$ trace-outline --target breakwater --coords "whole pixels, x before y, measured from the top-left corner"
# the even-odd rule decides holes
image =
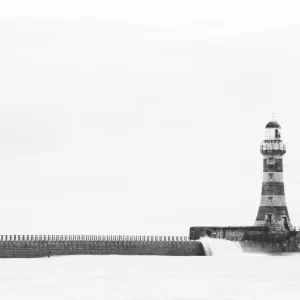
[[[190,240],[187,236],[140,236],[104,235],[0,235],[0,258],[24,258],[63,255],[149,255],[182,256],[192,256],[205,255],[202,245],[199,241]]]
[[[274,253],[299,251],[299,247],[295,239],[291,239],[287,241],[277,242],[255,241],[234,239],[230,237],[222,238],[208,238],[204,244],[202,239],[192,240],[186,236],[142,236],[132,235],[128,236],[118,235],[0,235],[0,258],[32,258],[37,257],[69,255],[150,255],[173,256],[194,256],[215,255],[222,253],[225,255],[232,250],[228,243],[235,243],[240,245],[244,252],[255,252]]]

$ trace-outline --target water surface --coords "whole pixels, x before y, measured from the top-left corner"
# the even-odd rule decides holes
[[[284,299],[300,299],[300,255],[293,254],[278,256],[256,255],[196,257],[168,257],[146,256],[72,256],[31,259],[0,259],[0,300],[21,299],[39,300],[48,299],[54,300],[113,299],[170,299],[174,300],[185,299]]]

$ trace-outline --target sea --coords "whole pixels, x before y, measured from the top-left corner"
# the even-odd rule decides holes
[[[107,299],[150,300],[159,299],[169,300],[234,299],[262,299],[267,300],[300,299],[300,254],[271,255],[255,253],[244,253],[238,245],[215,243],[205,240],[204,245],[209,256],[191,257],[151,256],[120,256],[116,255],[98,256],[57,256],[42,258],[20,259],[0,259],[0,300],[74,300]]]

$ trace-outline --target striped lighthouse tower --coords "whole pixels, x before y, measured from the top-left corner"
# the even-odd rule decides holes
[[[286,148],[281,139],[281,127],[274,119],[266,125],[265,132],[265,140],[262,142],[260,150],[263,157],[263,179],[260,204],[255,223],[256,226],[268,226],[272,230],[292,230],[292,225],[289,216],[285,197],[283,177],[283,156],[286,152]]]

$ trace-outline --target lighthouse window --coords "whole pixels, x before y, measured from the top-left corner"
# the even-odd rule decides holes
[[[273,176],[274,174],[273,173],[269,173],[268,176],[269,176],[269,180],[272,181],[273,180]]]

